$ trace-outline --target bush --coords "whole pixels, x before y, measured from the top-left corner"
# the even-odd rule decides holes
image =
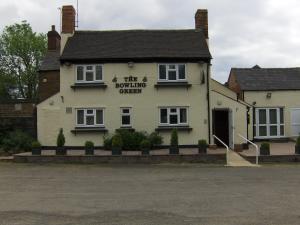
[[[296,146],[300,146],[300,135],[296,140]]]
[[[177,129],[173,129],[171,134],[171,138],[170,145],[174,147],[178,146],[178,136]]]
[[[140,149],[150,149],[151,145],[150,141],[146,139],[144,140],[140,143]]]
[[[106,134],[103,138],[103,145],[106,150],[111,150],[112,146],[112,137],[107,135]]]
[[[147,139],[147,134],[144,132],[134,132],[126,130],[120,130],[116,133],[120,134],[121,137],[123,142],[123,149],[126,150],[139,150],[140,143],[144,140]]]
[[[63,133],[63,129],[61,127],[58,135],[57,138],[57,147],[64,147],[65,143],[65,137]]]
[[[270,144],[266,142],[263,142],[260,147],[260,149],[265,150],[269,150],[270,148]]]
[[[158,146],[162,144],[163,142],[163,138],[157,133],[159,132],[152,132],[148,137],[148,138],[149,141],[152,149],[154,146]]]
[[[206,140],[202,139],[203,140],[199,140],[198,143],[198,147],[207,147],[208,145]]]
[[[115,148],[121,148],[123,147],[123,143],[121,135],[119,133],[115,134],[112,138],[112,147]]]
[[[31,145],[32,148],[41,148],[41,146],[40,142],[36,141],[33,141]]]
[[[94,147],[94,143],[91,141],[86,141],[85,144],[85,148],[88,149],[93,149]]]
[[[31,150],[32,138],[32,137],[25,133],[21,131],[17,130],[17,131],[10,132],[2,141],[2,147],[5,152],[13,151],[11,152],[16,153],[17,153]]]

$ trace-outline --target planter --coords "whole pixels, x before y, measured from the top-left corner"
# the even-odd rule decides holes
[[[41,148],[32,148],[32,155],[41,155]]]
[[[172,155],[178,155],[179,154],[179,150],[178,146],[171,146],[169,149],[169,154]]]
[[[118,147],[113,147],[112,150],[112,155],[122,155],[122,149]]]
[[[199,146],[198,149],[198,154],[207,154],[207,146]]]
[[[94,148],[86,148],[85,151],[85,155],[94,155]]]
[[[300,154],[300,146],[295,146],[295,154]]]
[[[66,155],[67,153],[66,148],[64,147],[57,147],[56,150],[56,155]]]
[[[262,148],[260,148],[260,155],[270,155],[270,149]]]
[[[149,155],[150,154],[150,150],[151,149],[145,148],[143,149],[142,150],[142,155]]]

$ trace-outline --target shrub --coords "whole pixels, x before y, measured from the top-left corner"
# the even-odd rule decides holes
[[[178,146],[178,136],[177,129],[173,129],[171,134],[171,138],[170,145],[174,147]]]
[[[296,140],[296,146],[300,146],[300,135]]]
[[[40,142],[36,141],[33,141],[31,145],[32,148],[41,148],[41,146]]]
[[[63,147],[65,144],[65,137],[63,133],[63,129],[61,127],[58,135],[57,138],[57,147]]]
[[[144,140],[140,143],[140,149],[150,149],[151,145],[150,141],[146,139]]]
[[[199,140],[198,143],[198,147],[207,147],[208,145],[206,140],[202,139],[203,140]]]
[[[270,148],[270,144],[266,142],[263,142],[260,147],[260,149],[265,150],[269,150]]]
[[[120,135],[123,143],[123,149],[126,150],[139,150],[140,144],[142,141],[147,139],[147,133],[145,132],[134,132],[126,130],[120,130],[116,133]]]
[[[121,135],[119,133],[115,134],[112,138],[112,147],[115,148],[121,148],[123,147],[123,143]]]
[[[17,153],[31,150],[32,138],[32,137],[25,133],[19,130],[15,130],[17,131],[10,132],[2,141],[2,147],[5,152],[14,151],[12,152]]]
[[[86,141],[85,144],[85,148],[88,149],[93,149],[94,147],[94,143],[91,141]]]
[[[149,143],[150,141],[151,148],[153,148],[155,146],[161,145],[163,142],[163,138],[157,133],[159,132],[152,132],[148,137]]]
[[[108,135],[105,135],[103,138],[103,144],[105,149],[107,150],[111,150],[112,146],[112,137]]]

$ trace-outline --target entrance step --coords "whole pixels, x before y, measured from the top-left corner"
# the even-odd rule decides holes
[[[231,150],[228,152],[227,161],[227,166],[234,167],[258,167],[258,165],[254,164],[251,163],[242,157],[237,153]]]

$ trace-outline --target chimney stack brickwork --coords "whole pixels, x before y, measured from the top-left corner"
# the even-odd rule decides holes
[[[208,10],[206,9],[198,9],[195,15],[195,28],[198,29],[202,29],[206,39],[210,38],[209,37],[208,32]]]
[[[72,5],[62,6],[62,33],[73,33],[75,29],[75,17],[76,13],[74,7]]]
[[[59,34],[55,29],[55,25],[52,25],[51,32],[50,30],[47,34],[48,40],[48,50],[60,50],[60,42],[61,38]]]

